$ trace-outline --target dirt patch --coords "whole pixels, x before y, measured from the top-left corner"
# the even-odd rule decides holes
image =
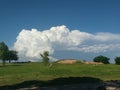
[[[102,65],[104,63],[100,62],[84,62],[82,63],[87,64],[98,65]]]
[[[77,60],[71,60],[67,59],[69,60],[60,60],[56,63],[63,64],[73,64],[79,61]]]
[[[99,65],[102,65],[104,63],[100,62],[91,62],[85,61],[87,62],[82,62],[78,60],[70,59],[66,59],[64,60],[65,59],[57,61],[57,63],[62,64],[74,64],[78,62],[80,62],[84,64]]]

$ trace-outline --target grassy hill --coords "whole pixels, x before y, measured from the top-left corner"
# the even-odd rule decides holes
[[[41,81],[46,82],[52,80],[60,79],[61,77],[61,81],[58,82],[65,83],[63,79],[63,78],[67,78],[74,77],[71,80],[76,77],[80,79],[78,79],[74,80],[78,82],[84,82],[84,80],[80,81],[81,79],[83,79],[87,78],[86,81],[88,80],[89,81],[94,78],[96,81],[97,79],[102,81],[111,80],[120,80],[120,65],[114,65],[110,64],[106,65],[91,65],[79,64],[81,63],[67,65],[65,64],[54,64],[50,67],[51,66],[44,66],[43,64],[39,63],[28,63],[24,64],[9,64],[4,67],[0,66],[0,86],[15,85],[23,82],[30,81]],[[53,82],[54,85],[56,83],[60,84],[60,83]],[[76,80],[80,80],[78,81]],[[74,81],[73,82],[74,84]]]

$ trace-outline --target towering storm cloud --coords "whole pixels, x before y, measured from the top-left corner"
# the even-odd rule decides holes
[[[23,29],[19,34],[15,43],[14,44],[14,49],[18,51],[20,57],[28,58],[31,60],[36,60],[41,57],[39,55],[39,54],[44,52],[45,51],[49,51],[51,55],[53,55],[55,51],[76,51],[88,53],[96,53],[105,52],[116,51],[120,51],[120,34],[104,33],[106,32],[101,33],[91,34],[92,33],[83,32],[79,30],[71,30],[69,29],[64,25],[60,26],[52,27],[48,30],[44,30],[40,31],[36,29],[29,30]]]

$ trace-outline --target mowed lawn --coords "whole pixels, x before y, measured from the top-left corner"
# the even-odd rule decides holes
[[[106,65],[92,65],[78,64],[80,63],[68,65],[66,64],[54,64],[51,66],[44,66],[43,64],[39,63],[27,63],[25,64],[9,64],[4,67],[0,66],[0,86],[11,85],[19,83],[26,81],[33,80],[40,80],[45,81],[52,80],[57,78],[78,77],[88,77],[99,78],[99,79],[104,81],[109,80],[120,80],[120,65],[114,65],[110,64]]]

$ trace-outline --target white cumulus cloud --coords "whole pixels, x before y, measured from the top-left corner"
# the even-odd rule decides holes
[[[120,34],[104,33],[105,32],[101,33],[91,34],[92,33],[83,32],[79,30],[71,30],[69,29],[64,25],[60,26],[52,27],[48,30],[44,30],[40,31],[36,29],[27,30],[25,29],[21,30],[21,31],[17,37],[17,39],[15,43],[14,44],[14,49],[18,51],[20,57],[24,57],[28,58],[32,60],[36,60],[37,61],[40,57],[40,55],[39,54],[44,52],[45,51],[49,51],[52,56],[54,54],[54,51],[67,50],[71,50],[83,52],[93,53],[106,52],[111,51],[120,50]],[[50,57],[52,58],[54,57]]]

